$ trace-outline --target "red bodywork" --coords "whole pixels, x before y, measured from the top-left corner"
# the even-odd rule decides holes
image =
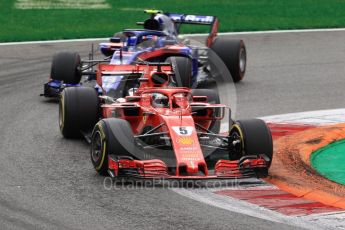
[[[172,73],[172,67],[168,65],[159,67],[147,65],[117,65],[99,64],[97,72],[97,83],[102,87],[102,77],[104,73],[119,74],[127,75],[134,74],[141,74],[140,80],[140,86],[133,96],[127,96],[124,102],[105,104],[101,105],[102,118],[109,118],[114,117],[126,120],[129,122],[134,135],[138,135],[142,134],[145,127],[158,127],[157,132],[166,133],[171,144],[176,160],[176,169],[173,174],[169,173],[167,164],[160,159],[141,160],[131,159],[115,159],[110,155],[108,159],[108,166],[113,175],[117,176],[122,169],[136,169],[139,177],[148,178],[187,178],[191,179],[214,178],[231,178],[244,176],[243,172],[249,168],[258,168],[267,166],[265,159],[260,157],[256,159],[247,159],[242,162],[238,160],[219,160],[214,164],[214,168],[211,173],[206,162],[200,145],[198,136],[204,129],[208,129],[212,121],[223,119],[226,106],[221,104],[208,104],[206,96],[191,96],[191,89],[186,88],[168,87]],[[154,94],[163,94],[169,98],[169,102],[167,107],[155,107],[152,103],[152,99]],[[158,74],[167,81],[158,83],[154,81],[154,76]],[[205,113],[196,115],[192,108],[202,108]],[[221,110],[220,114],[215,113],[215,109]],[[202,127],[200,132],[197,131],[197,127]],[[182,167],[184,172],[179,172]],[[222,137],[227,138],[226,133]]]

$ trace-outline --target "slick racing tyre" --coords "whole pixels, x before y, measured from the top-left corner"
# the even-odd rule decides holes
[[[192,62],[189,58],[185,57],[175,56],[177,57],[171,57],[166,61],[171,62],[175,73],[173,79],[175,82],[177,87],[184,87],[191,88],[193,83],[192,80]]]
[[[217,91],[216,90],[206,89],[193,89],[192,92],[192,96],[207,96],[207,102],[211,104],[220,104],[220,99]],[[209,130],[215,133],[219,133],[220,129],[221,122],[218,120],[212,122],[209,128]]]
[[[95,126],[92,133],[91,144],[91,160],[94,167],[97,172],[102,175],[108,175],[108,155],[123,156],[128,156],[132,157],[131,151],[133,150],[134,142],[134,136],[129,123],[125,120],[114,118],[107,118],[99,121]]]
[[[268,170],[271,164],[273,157],[273,145],[271,133],[268,127],[265,122],[259,119],[249,119],[247,120],[239,120],[234,123],[231,128],[229,133],[230,137],[236,136],[240,139],[240,143],[236,150],[232,152],[230,158],[234,160],[240,159],[243,156],[265,154],[270,160],[268,163],[267,168],[258,168],[254,169],[254,171],[258,177],[266,177],[268,174]]]
[[[224,63],[227,68],[231,74],[233,82],[238,82],[242,80],[245,74],[246,66],[246,49],[243,40],[232,40],[228,38],[222,37],[217,37],[212,44],[210,48],[217,54]]]
[[[62,91],[60,100],[59,105],[59,124],[60,130],[62,134],[65,138],[72,138],[79,137],[81,131],[85,131],[92,130],[99,118],[99,100],[98,95],[95,89],[90,87],[68,87]]]
[[[80,82],[81,78],[81,60],[79,54],[75,52],[59,52],[53,56],[53,59],[51,69],[51,78],[54,80],[58,80],[62,81],[67,84],[77,84]]]

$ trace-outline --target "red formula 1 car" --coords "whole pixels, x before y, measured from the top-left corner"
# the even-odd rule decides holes
[[[139,81],[139,87],[132,90],[133,94],[124,98],[114,98],[104,93],[100,96],[93,88],[81,87],[73,87],[67,88],[62,92],[59,109],[59,118],[60,130],[65,137],[72,137],[82,133],[90,138],[91,146],[91,160],[97,172],[114,177],[202,179],[214,178],[263,177],[267,176],[272,158],[273,149],[270,131],[262,120],[257,119],[233,121],[229,116],[229,133],[216,133],[211,131],[217,122],[224,119],[226,111],[231,111],[226,105],[211,103],[218,100],[216,92],[206,89],[193,89],[178,87],[169,87],[173,73],[172,65],[165,63],[150,63],[133,65],[118,65],[98,64],[97,81],[101,88],[106,84],[106,76],[119,76],[121,82]],[[92,133],[88,134],[92,128]]]

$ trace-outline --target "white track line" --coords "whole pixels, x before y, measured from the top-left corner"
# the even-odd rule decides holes
[[[111,5],[106,2],[106,0],[57,0],[53,1],[49,0],[42,0],[38,1],[36,0],[17,0],[14,5],[16,9],[25,10],[38,9],[42,10],[47,9],[106,9],[111,8]]]
[[[312,125],[318,125],[316,126],[324,125],[328,125],[340,123],[345,123],[345,108],[341,108],[343,109],[322,110],[305,112],[295,113],[290,113],[286,114],[269,116],[262,117],[260,118],[266,121],[266,122],[275,123],[301,124]]]
[[[289,33],[301,33],[320,32],[344,32],[345,30],[345,28],[333,28],[327,29],[329,28],[325,28],[321,29],[304,29],[284,30],[277,30],[257,31],[253,31],[233,32],[227,32],[217,33],[220,35],[243,35],[262,34],[270,34]],[[201,33],[199,34],[185,34],[185,36],[205,36],[209,34],[206,34]]]
[[[38,41],[34,41],[20,42],[16,42],[0,43],[0,46],[22,45],[39,44],[56,43],[61,43],[76,42],[80,42],[97,41],[106,41],[110,38],[88,38],[86,39],[72,39],[60,40],[56,40]]]
[[[254,217],[271,221],[300,227],[310,229],[324,229],[326,226],[316,222],[312,222],[306,221],[300,217],[295,217],[287,216],[260,206],[253,204],[227,196],[220,195],[216,194],[209,190],[201,189],[196,189],[192,190],[186,189],[179,189],[173,188],[171,190],[185,197],[213,206],[226,210]],[[224,189],[229,189],[228,187]]]
[[[301,33],[322,32],[344,32],[345,28],[337,28],[333,29],[312,29],[290,30],[280,30],[258,31],[236,32],[229,32],[219,33],[219,35],[224,35],[228,36],[235,35],[242,35],[263,34],[268,34],[289,33]],[[96,38],[78,39],[56,40],[39,41],[17,42],[10,42],[0,43],[0,46],[13,45],[17,45],[36,44],[55,43],[74,42],[95,41],[100,41],[109,40],[109,36],[108,38]],[[201,34],[184,34],[184,36],[192,36],[196,37],[200,36],[204,36],[208,35],[203,33]]]

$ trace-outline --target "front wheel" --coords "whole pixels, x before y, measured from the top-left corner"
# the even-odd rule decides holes
[[[135,148],[134,141],[134,136],[129,123],[125,120],[114,118],[107,118],[99,121],[95,126],[92,133],[91,142],[91,160],[94,167],[97,172],[102,175],[108,175],[108,155],[119,156],[124,156],[134,158],[133,153],[136,151],[132,148]]]
[[[271,164],[273,157],[273,145],[271,133],[268,127],[264,121],[259,119],[250,119],[248,120],[239,120],[234,123],[231,128],[229,133],[231,140],[238,141],[238,144],[234,146],[233,150],[230,153],[230,159],[237,160],[244,156],[254,155],[257,156],[262,154],[267,156],[268,160],[266,168],[255,168],[254,171],[258,177],[266,177],[268,174],[268,170]]]

